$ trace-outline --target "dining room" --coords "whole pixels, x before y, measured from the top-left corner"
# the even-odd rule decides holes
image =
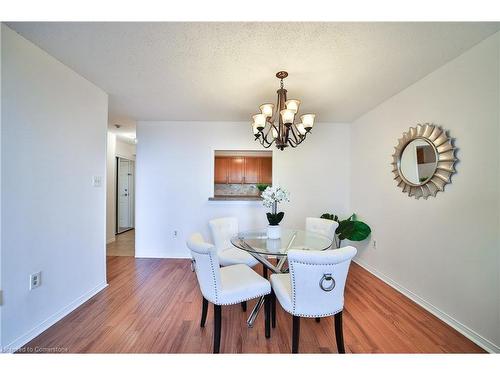
[[[4,126],[10,167],[1,173],[6,185],[3,228],[2,271],[5,300],[1,312],[3,342],[11,352],[119,353],[262,354],[391,354],[500,353],[499,259],[499,179],[500,27],[499,22],[297,22],[126,22],[120,23],[10,22],[2,24],[2,97],[7,104]],[[133,177],[133,221],[113,244],[106,236],[117,227],[108,218],[117,212],[106,200],[106,192],[115,191],[117,152],[110,152],[110,127],[127,122],[134,149],[133,168],[121,170],[124,178]],[[28,164],[22,151],[33,147],[33,133],[45,136],[37,145],[43,155],[59,163],[55,169],[32,168],[36,175],[20,174]],[[78,160],[82,174],[72,172],[64,163],[76,146],[94,150],[92,158]],[[34,225],[31,219],[36,202],[39,212],[54,212],[50,219]],[[37,84],[44,78],[67,85],[61,92]],[[254,64],[261,51],[271,51],[276,63]],[[47,196],[45,201],[28,188],[40,181]],[[73,117],[82,119],[71,128],[79,140],[66,136]],[[42,97],[53,104],[64,100],[69,110],[37,101]],[[278,53],[283,41],[275,35],[287,35],[286,53]],[[81,188],[77,197],[68,186]]]

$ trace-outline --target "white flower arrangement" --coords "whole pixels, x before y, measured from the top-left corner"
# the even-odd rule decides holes
[[[289,197],[290,195],[288,191],[278,185],[274,186],[268,186],[261,195],[263,199],[263,205],[268,208],[272,208],[273,214],[276,214],[277,208],[278,203],[286,202],[290,201]]]

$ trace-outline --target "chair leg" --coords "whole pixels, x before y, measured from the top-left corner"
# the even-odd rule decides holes
[[[220,348],[221,326],[221,306],[219,305],[214,305],[214,338],[213,353],[219,353]]]
[[[293,316],[292,340],[292,353],[298,353],[299,344],[300,328],[300,317],[298,316]]]
[[[206,319],[207,315],[208,305],[208,300],[207,300],[203,297],[202,307],[202,311],[201,320],[200,326],[203,327],[205,326]]]
[[[321,319],[318,317],[314,319],[316,320],[315,321],[318,323],[319,323]]]
[[[345,354],[345,349],[344,344],[343,333],[342,312],[343,311],[341,311],[334,315],[335,333],[336,340],[338,351],[339,353],[344,354]]]
[[[265,336],[266,338],[270,338],[271,334],[271,321],[270,323],[271,317],[271,295],[269,294],[264,297],[264,302],[265,322]]]
[[[272,289],[271,294],[271,320],[272,328],[275,328],[276,326],[276,297],[274,292]]]
[[[263,269],[263,277],[266,279],[268,279],[268,270],[266,266],[264,265],[262,265]]]
[[[245,301],[243,302],[241,302],[241,306],[243,311],[246,312],[247,310],[247,302]]]

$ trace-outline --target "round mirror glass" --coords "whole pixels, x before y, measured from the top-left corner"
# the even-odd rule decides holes
[[[407,181],[415,185],[423,185],[434,175],[437,164],[437,156],[435,148],[430,142],[425,139],[416,139],[407,144],[401,155],[399,163],[400,172]]]

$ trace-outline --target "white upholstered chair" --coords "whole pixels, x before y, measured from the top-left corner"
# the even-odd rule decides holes
[[[208,307],[208,301],[214,305],[214,338],[213,353],[219,353],[221,332],[221,306],[242,303],[255,298],[265,296],[265,334],[266,338],[270,338],[270,296],[271,288],[270,283],[245,264],[238,264],[220,268],[216,248],[211,244],[205,242],[201,234],[195,233],[187,240],[187,245],[191,252],[193,258],[193,262],[200,289],[203,296],[201,327],[205,326]]]
[[[259,263],[256,259],[247,252],[233,246],[230,241],[231,237],[238,233],[238,222],[237,218],[231,217],[225,217],[223,218],[213,219],[209,221],[209,226],[214,243],[217,250],[219,261],[221,266],[226,266],[238,264],[245,264],[252,268]]]
[[[335,237],[335,232],[339,224],[335,221],[326,219],[311,217],[306,217],[306,231],[317,233],[321,235],[325,236],[329,238],[333,241]]]
[[[277,298],[284,310],[290,313],[293,317],[292,353],[298,353],[300,325],[300,317],[315,318],[330,316],[334,316],[337,347],[339,353],[345,353],[342,324],[342,312],[344,305],[344,289],[351,260],[356,254],[357,250],[351,246],[323,251],[289,250],[288,255],[289,273],[272,274],[270,278],[273,291],[272,298]]]

